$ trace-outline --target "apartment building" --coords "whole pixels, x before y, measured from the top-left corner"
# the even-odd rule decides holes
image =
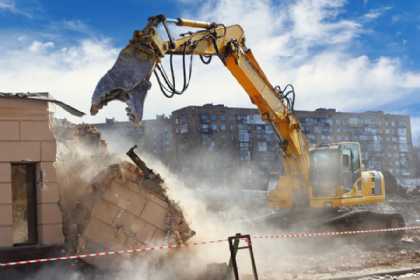
[[[107,139],[123,145],[123,152],[130,145],[136,143],[145,151],[153,154],[185,177],[192,173],[195,177],[210,177],[216,184],[219,178],[228,177],[241,169],[240,177],[252,185],[252,178],[268,178],[267,174],[277,175],[281,172],[281,155],[280,142],[271,125],[262,120],[257,109],[247,108],[234,108],[221,105],[206,104],[202,106],[188,106],[172,112],[170,119],[161,115],[155,120],[145,120],[137,129],[127,122],[117,122],[110,120],[97,126]],[[389,114],[382,112],[364,112],[360,113],[338,112],[334,109],[321,109],[313,111],[299,111],[295,112],[311,145],[344,141],[355,141],[361,144],[364,165],[367,169],[380,170],[388,170],[401,181],[415,177],[414,150],[411,133],[410,118],[406,115]]]
[[[176,158],[183,158],[188,151],[188,158],[198,150],[219,151],[235,160],[233,165],[241,164],[246,162],[257,164],[264,172],[272,173],[280,170],[280,155],[279,142],[270,124],[262,121],[257,109],[231,108],[220,105],[207,104],[203,106],[189,106],[172,112],[172,120],[175,132]],[[338,112],[334,109],[319,109],[314,111],[297,111],[296,115],[300,120],[305,134],[312,145],[345,141],[355,141],[360,143],[363,155],[363,162],[366,168],[378,170],[388,170],[399,179],[403,180],[414,176],[414,166],[413,149],[409,116],[403,115],[388,114],[381,112],[370,112],[356,113]],[[189,164],[185,169],[197,168],[197,164]]]
[[[318,109],[314,111],[298,111],[297,115],[301,122],[305,133],[312,144],[318,144],[345,141],[353,141],[360,142],[363,156],[362,159],[366,169],[383,170],[388,170],[395,176],[400,179],[406,179],[414,176],[413,149],[410,119],[408,115],[387,114],[383,112],[367,112],[357,113],[337,112],[333,109]]]
[[[189,106],[172,112],[171,118],[174,131],[176,160],[180,162],[179,169],[183,170],[182,174],[187,177],[189,172],[204,178],[212,177],[214,183],[227,180],[233,176],[242,182],[240,183],[251,188],[262,184],[266,184],[270,173],[279,173],[281,169],[280,152],[278,141],[271,125],[262,121],[257,110],[246,108],[230,108],[223,105],[207,104],[203,106]],[[216,180],[221,177],[224,180]]]

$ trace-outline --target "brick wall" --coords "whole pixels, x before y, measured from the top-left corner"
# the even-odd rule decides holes
[[[62,216],[59,207],[59,196],[54,165],[56,154],[56,144],[55,139],[50,129],[50,122],[47,102],[15,98],[0,98],[0,247],[13,246],[12,226],[13,222],[12,205],[12,185],[11,164],[21,162],[32,162],[37,164],[38,171],[37,188],[37,208],[38,236],[39,244],[46,245],[59,244],[63,243],[62,222]]]

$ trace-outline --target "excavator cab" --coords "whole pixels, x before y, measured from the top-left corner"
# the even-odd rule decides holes
[[[310,151],[310,181],[313,188],[312,195],[316,197],[331,196],[336,196],[346,192],[351,192],[356,183],[360,184],[361,170],[360,145],[356,142],[346,142],[334,144],[323,145]]]
[[[385,195],[385,187],[382,173],[375,171],[362,171],[361,154],[360,144],[356,142],[341,142],[333,144],[323,145],[310,150],[310,170],[311,198],[311,206],[317,208],[331,207],[336,208],[354,205],[363,205],[380,203],[384,201]]]

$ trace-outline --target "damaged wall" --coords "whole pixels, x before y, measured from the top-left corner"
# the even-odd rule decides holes
[[[109,153],[107,149],[107,145],[96,128],[92,125],[84,124],[75,125],[68,122],[55,120],[53,130],[57,139],[58,147],[56,167],[60,196],[60,203],[63,213],[63,229],[65,237],[65,248],[68,254],[73,254],[149,246],[155,244],[184,243],[194,234],[184,217],[182,210],[177,203],[170,199],[163,181],[159,175],[148,169],[146,165],[140,165],[147,171],[143,171],[131,163],[127,162],[128,156]],[[122,258],[111,258],[101,259],[93,258],[83,260],[102,269],[116,268],[120,266]],[[152,260],[147,256],[147,262]]]
[[[10,97],[2,96],[0,100],[0,247],[9,247],[15,244],[25,244],[50,245],[63,243],[62,224],[62,217],[58,202],[59,197],[54,164],[56,157],[56,142],[50,128],[50,115],[47,102],[32,100],[28,98]]]

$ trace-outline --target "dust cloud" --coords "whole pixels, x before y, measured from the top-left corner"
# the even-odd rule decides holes
[[[182,176],[171,171],[168,167],[153,156],[141,150],[138,153],[148,166],[161,175],[165,183],[169,197],[177,202],[181,208],[189,225],[197,233],[188,243],[224,239],[237,233],[254,235],[278,233],[282,231],[275,225],[264,222],[264,216],[272,214],[272,210],[267,208],[265,192],[242,191],[240,177],[246,178],[248,171],[238,168],[233,172],[231,178],[215,185],[205,180],[198,174],[191,174],[187,183]],[[163,250],[133,256],[124,261],[119,270],[103,273],[98,271],[92,274],[83,270],[77,271],[77,266],[73,270],[60,267],[47,267],[30,278],[31,280],[46,279],[54,279],[52,275],[60,275],[59,279],[70,280],[111,279],[123,280],[176,279],[222,279],[230,256],[227,241],[218,243],[186,247],[173,250]],[[256,263],[261,279],[278,279],[280,274],[285,279],[292,279],[298,275],[303,279],[313,279],[314,272],[332,273],[336,269],[342,267],[359,269],[367,259],[350,257],[361,253],[361,249],[350,245],[345,241],[337,239],[321,239],[303,239],[252,239]],[[74,174],[73,168],[84,168],[80,178],[80,190],[68,189],[61,195],[69,204],[77,196],[83,196],[83,186],[107,165],[128,159],[123,153],[134,143],[125,143],[119,137],[117,144],[110,143],[112,147],[118,147],[119,153],[99,156],[90,146],[81,145],[71,146],[70,150],[66,145],[59,145],[58,169],[65,174]],[[238,262],[241,273],[247,275],[252,272],[248,252],[244,250],[238,253]],[[86,159],[96,157],[95,164],[85,165]],[[195,161],[205,161],[201,154],[197,154]],[[71,156],[76,146],[78,156]],[[219,161],[223,154],[217,156]],[[84,155],[80,161],[80,155]]]

